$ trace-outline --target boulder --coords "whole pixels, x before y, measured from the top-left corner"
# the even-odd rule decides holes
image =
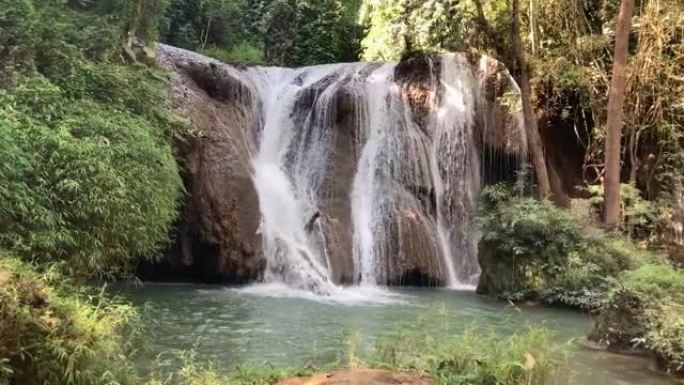
[[[282,380],[276,385],[437,385],[435,378],[408,372],[396,372],[387,370],[371,369],[360,369],[358,370],[347,370],[315,375],[310,377],[299,377]]]
[[[164,268],[154,267],[146,269],[169,275],[177,274],[203,281],[217,281],[227,283],[241,283],[259,279],[265,264],[261,251],[260,237],[257,233],[260,221],[257,195],[251,180],[250,160],[255,148],[254,138],[250,134],[255,123],[250,106],[254,97],[246,86],[229,73],[229,68],[200,55],[166,46],[159,46],[157,56],[158,64],[172,73],[171,93],[172,109],[187,121],[192,134],[176,143],[177,154],[183,168],[184,183],[187,192],[178,229],[177,241],[167,258]]]

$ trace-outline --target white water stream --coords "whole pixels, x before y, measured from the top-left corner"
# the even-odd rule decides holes
[[[478,236],[471,225],[482,180],[480,161],[483,135],[477,132],[478,114],[484,114],[482,74],[461,55],[449,54],[430,61],[428,79],[416,93],[414,84],[396,78],[397,63],[361,63],[337,64],[293,69],[256,67],[236,72],[256,97],[253,103],[256,124],[257,150],[252,159],[253,181],[258,194],[262,223],[260,228],[267,265],[264,279],[324,294],[339,291],[332,278],[338,258],[351,258],[352,273],[347,275],[353,283],[371,287],[396,282],[398,274],[414,270],[428,271],[445,285],[456,288],[473,287],[478,277],[477,248]],[[339,158],[351,158],[353,173],[343,180]],[[349,243],[335,243],[336,233],[346,220]],[[352,147],[339,148],[340,139],[351,138]],[[331,193],[340,189],[348,192],[342,198]]]

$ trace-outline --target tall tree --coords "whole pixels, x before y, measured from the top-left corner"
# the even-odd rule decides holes
[[[360,21],[366,28],[367,33],[362,42],[364,60],[399,60],[404,54],[413,49],[418,50],[454,51],[466,49],[462,35],[463,14],[460,0],[386,0],[382,1],[364,0],[360,12]]]
[[[622,0],[618,17],[615,33],[615,49],[608,105],[606,130],[605,155],[604,196],[605,196],[604,223],[608,228],[614,228],[619,224],[621,200],[620,195],[620,175],[621,171],[620,162],[622,128],[624,113],[623,106],[625,97],[626,79],[625,69],[628,59],[628,52],[629,34],[631,27],[631,20],[634,4],[634,0]]]
[[[353,43],[358,40],[348,18],[344,18],[346,10],[340,0],[273,0],[268,6],[262,19],[265,51],[265,55],[268,62],[276,65],[297,66],[336,62],[345,57],[355,59],[357,49]]]
[[[158,38],[158,23],[166,8],[167,4],[167,0],[102,0],[99,5],[104,13],[110,14],[121,24],[123,36],[122,43],[122,48],[126,59],[132,62],[137,61],[137,49],[135,46],[139,43],[149,46]],[[87,1],[82,4],[89,3]]]
[[[550,184],[545,159],[543,144],[538,129],[531,102],[531,90],[528,67],[520,36],[519,9],[519,0],[512,0],[512,12],[511,25],[512,37],[517,64],[520,72],[520,84],[524,118],[524,122],[528,140],[530,154],[537,178],[539,190],[538,192],[541,199],[545,199],[549,198],[551,191]]]

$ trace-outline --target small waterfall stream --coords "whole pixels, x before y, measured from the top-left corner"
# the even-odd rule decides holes
[[[425,58],[426,67],[419,71],[406,70],[395,63],[353,63],[316,66],[296,69],[257,67],[235,71],[251,93],[255,143],[251,164],[262,218],[260,229],[266,262],[265,281],[279,282],[320,293],[332,293],[340,282],[371,286],[401,283],[404,279],[429,277],[433,282],[452,287],[472,287],[478,279],[477,247],[478,235],[472,224],[481,183],[481,160],[486,144],[523,155],[526,141],[516,111],[507,127],[508,137],[493,139],[488,125],[492,119],[491,102],[487,98],[487,69],[491,59],[482,56],[476,64],[462,53]],[[514,83],[505,71],[504,83],[515,94]]]

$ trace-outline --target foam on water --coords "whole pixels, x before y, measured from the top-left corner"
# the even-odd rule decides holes
[[[307,290],[296,288],[281,282],[272,282],[270,283],[254,284],[239,288],[231,288],[227,290],[246,295],[275,298],[297,298],[330,304],[352,306],[377,306],[400,305],[407,305],[409,300],[409,295],[397,293],[384,288],[369,286],[351,286],[347,287],[335,286],[329,295],[322,295],[318,293]]]

